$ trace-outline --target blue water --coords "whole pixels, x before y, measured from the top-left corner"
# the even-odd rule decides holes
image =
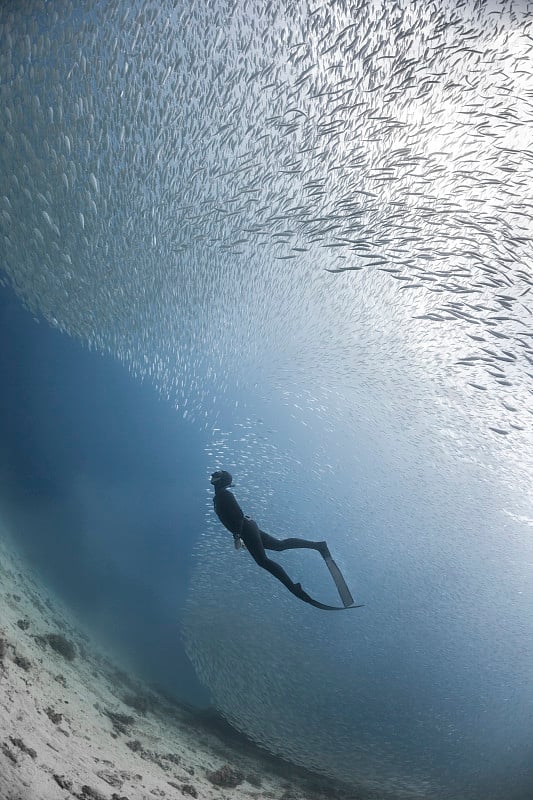
[[[198,0],[173,4],[118,0],[52,7],[37,1],[1,4],[0,16],[0,508],[27,559],[108,645],[121,650],[138,672],[190,704],[212,707],[256,742],[300,765],[391,797],[454,800],[530,800],[533,795],[533,589],[531,389],[531,136],[531,8],[525,3],[329,3]],[[214,515],[208,476],[216,468],[230,469],[242,509],[270,534],[326,540],[362,609],[329,616],[298,601],[234,545]],[[315,552],[293,551],[276,556],[291,576],[324,603],[338,602],[332,580]]]
[[[3,511],[29,562],[45,575],[51,586],[110,641],[119,644],[139,670],[163,687],[204,707],[210,698],[200,686],[180,643],[178,619],[191,573],[191,555],[197,533],[204,522],[203,493],[198,491],[198,477],[202,469],[198,439],[149,385],[143,385],[112,359],[92,354],[75,341],[44,324],[38,324],[9,291],[0,288],[1,372],[0,426],[2,483],[0,491]]]
[[[392,510],[359,495],[357,474],[342,473],[356,498],[349,530],[319,491],[315,492],[315,508],[279,507],[278,496],[286,497],[287,486],[247,486],[236,477],[235,493],[271,533],[287,529],[285,519],[298,520],[297,534],[325,535],[365,609],[336,619],[301,604],[234,548],[206,502],[207,473],[206,436],[181,419],[150,385],[133,379],[120,363],[93,353],[29,315],[9,290],[1,290],[1,374],[2,506],[28,560],[102,637],[120,648],[143,676],[185,701],[202,707],[217,701],[231,720],[260,740],[268,718],[270,749],[304,762],[292,724],[311,755],[307,765],[343,778],[362,774],[368,783],[404,791],[411,780],[413,794],[437,784],[437,796],[459,796],[452,787],[459,783],[464,796],[478,797],[497,781],[509,788],[506,797],[528,798],[530,782],[530,608],[519,601],[515,562],[521,543],[480,541],[488,558],[477,561],[472,539],[481,536],[451,509],[437,527],[405,499],[417,490],[397,474],[398,487],[387,487],[387,475],[379,476],[374,458],[367,458],[364,480],[374,479],[394,505]],[[316,554],[298,551],[276,557],[317,597],[336,604],[334,587]],[[184,631],[197,648],[200,682],[184,649]],[[320,749],[323,728],[332,738],[327,760]],[[436,576],[433,559],[444,562],[445,573]],[[299,476],[283,476],[298,483],[309,467],[303,462]],[[491,529],[482,507],[476,518]],[[346,741],[353,743],[348,763]]]

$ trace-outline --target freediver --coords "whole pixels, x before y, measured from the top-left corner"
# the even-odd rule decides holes
[[[275,577],[294,595],[305,602],[322,609],[333,610],[337,608],[319,603],[309,596],[302,588],[300,583],[294,583],[282,567],[266,555],[266,550],[280,551],[301,548],[317,550],[325,560],[336,583],[345,607],[355,607],[353,599],[335,563],[331,558],[328,546],[325,541],[316,542],[297,538],[279,540],[261,530],[253,519],[245,516],[234,495],[229,489],[232,484],[232,476],[227,470],[218,470],[211,475],[210,482],[214,487],[215,493],[213,498],[214,510],[222,524],[232,533],[236,550],[244,545],[257,564]]]

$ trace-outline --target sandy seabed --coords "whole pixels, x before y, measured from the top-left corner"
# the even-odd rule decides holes
[[[20,558],[7,537],[0,536],[0,800],[127,800],[200,798],[204,800],[328,800],[360,797],[305,771],[268,756],[245,739],[231,733],[216,716],[167,699],[112,662],[82,629],[74,617]]]

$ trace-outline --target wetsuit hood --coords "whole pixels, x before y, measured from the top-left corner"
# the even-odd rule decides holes
[[[231,486],[232,482],[232,475],[227,471],[223,470],[219,470],[214,472],[211,476],[210,480],[211,484],[216,488],[214,489],[225,488]]]

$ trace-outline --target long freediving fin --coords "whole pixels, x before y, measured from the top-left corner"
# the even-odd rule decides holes
[[[323,556],[326,564],[335,583],[341,599],[345,608],[354,607],[354,601],[342,574],[338,566],[331,556],[328,554]]]
[[[332,606],[321,603],[310,596],[302,589],[300,584],[295,584],[293,588],[290,591],[303,601],[317,608],[330,611],[337,610],[346,610],[350,608],[361,608],[364,604],[355,605],[352,600],[352,604],[347,606],[345,605],[337,607],[338,606]]]
[[[360,608],[364,607],[364,604],[356,604],[349,606],[331,606],[320,603],[311,599],[311,601],[307,600],[307,602],[319,609],[331,611],[338,610],[346,610]]]

